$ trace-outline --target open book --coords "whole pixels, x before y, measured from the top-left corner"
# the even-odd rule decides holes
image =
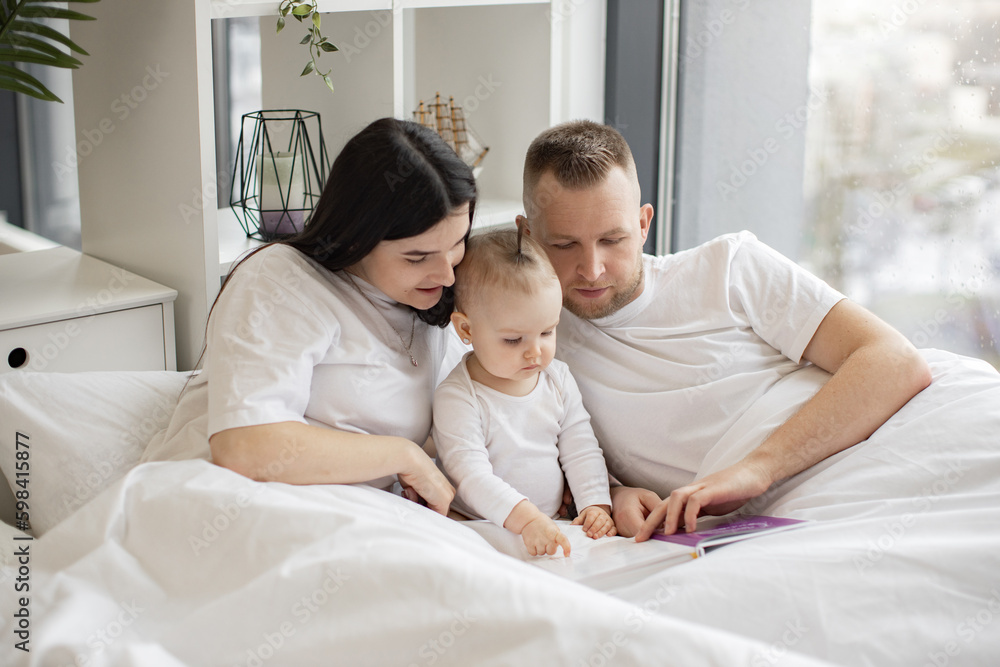
[[[570,541],[571,551],[569,558],[564,556],[561,549],[553,556],[529,556],[520,536],[483,519],[460,522],[478,533],[498,551],[546,570],[598,590],[607,591],[630,584],[665,568],[689,561],[705,554],[708,549],[737,541],[799,527],[808,522],[799,520],[759,516],[728,516],[724,517],[704,517],[698,521],[699,531],[668,536],[657,534],[649,541],[637,543],[632,538],[606,537],[594,540],[586,536],[579,525],[570,525],[570,521],[556,520],[557,524]]]
[[[652,538],[685,548],[692,557],[696,558],[705,555],[710,549],[734,542],[773,533],[781,532],[803,526],[808,521],[793,519],[755,515],[728,517],[714,517],[704,520],[699,520],[698,530],[690,533],[678,532],[671,535],[654,534]]]

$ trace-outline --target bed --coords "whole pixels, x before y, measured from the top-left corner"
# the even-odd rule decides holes
[[[1,469],[16,489],[26,490],[33,536],[4,525],[0,663],[14,665],[491,665],[936,665],[993,665],[1000,654],[1000,375],[985,362],[926,349],[935,381],[866,441],[781,484],[751,505],[753,512],[813,520],[804,528],[722,547],[702,558],[661,567],[619,567],[613,579],[575,580],[505,552],[483,532],[366,485],[305,487],[255,482],[201,460],[135,464],[147,442],[164,426],[186,375],[172,372],[47,374],[11,373],[0,377]],[[28,483],[17,488],[17,439],[30,454]],[[740,454],[736,444],[706,462],[706,470]]]

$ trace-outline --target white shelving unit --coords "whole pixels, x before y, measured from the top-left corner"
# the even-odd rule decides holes
[[[490,148],[478,181],[481,199],[475,225],[503,224],[519,213],[523,155],[531,139],[550,125],[577,117],[603,120],[605,0],[500,1],[458,0],[320,0],[324,32],[342,51],[321,57],[323,68],[331,67],[336,92],[331,94],[317,76],[298,77],[307,57],[298,39],[301,28],[292,20],[281,34],[275,34],[277,0],[131,0],[127,3],[96,3],[90,11],[97,21],[73,23],[71,37],[92,53],[73,75],[84,252],[176,288],[178,368],[191,368],[201,351],[207,314],[223,276],[235,258],[254,243],[246,239],[232,211],[215,206],[217,187],[228,191],[228,179],[216,180],[211,23],[236,17],[261,17],[262,108],[301,108],[319,112],[331,160],[349,138],[373,119],[386,116],[410,118],[420,99],[431,101],[437,92],[464,104],[470,124]]]

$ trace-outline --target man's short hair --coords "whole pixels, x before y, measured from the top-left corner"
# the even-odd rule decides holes
[[[523,188],[526,208],[528,198],[533,195],[536,185],[543,174],[550,171],[561,186],[570,189],[583,189],[602,183],[612,168],[617,165],[629,173],[635,173],[635,163],[630,149],[622,134],[612,127],[586,120],[579,120],[559,124],[543,132],[532,141],[526,153],[523,178]]]
[[[464,258],[456,268],[456,280],[455,284],[456,310],[466,313],[470,305],[475,305],[484,300],[484,293],[488,291],[495,294],[515,291],[529,295],[550,280],[558,282],[558,277],[541,245],[529,236],[514,229],[505,229],[472,235],[467,242]]]

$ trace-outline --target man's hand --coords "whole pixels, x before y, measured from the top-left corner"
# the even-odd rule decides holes
[[[565,557],[570,555],[571,547],[569,540],[560,530],[553,520],[539,512],[537,517],[528,522],[521,530],[522,539],[529,554],[533,556],[554,555],[561,546]]]
[[[766,491],[772,483],[771,478],[763,467],[745,459],[740,462],[689,485],[674,490],[669,497],[656,506],[635,535],[636,542],[646,541],[662,524],[664,534],[672,534],[685,526],[688,532],[695,530],[697,519],[700,514],[721,515],[730,513]]]
[[[610,506],[606,505],[592,505],[587,507],[572,521],[571,525],[582,525],[583,531],[586,535],[592,539],[596,539],[605,536],[615,536],[617,533],[614,522],[610,514]]]
[[[661,500],[654,492],[645,489],[621,486],[617,486],[610,489],[612,501],[612,515],[618,534],[625,537],[632,537],[640,530],[646,517],[660,504]]]

